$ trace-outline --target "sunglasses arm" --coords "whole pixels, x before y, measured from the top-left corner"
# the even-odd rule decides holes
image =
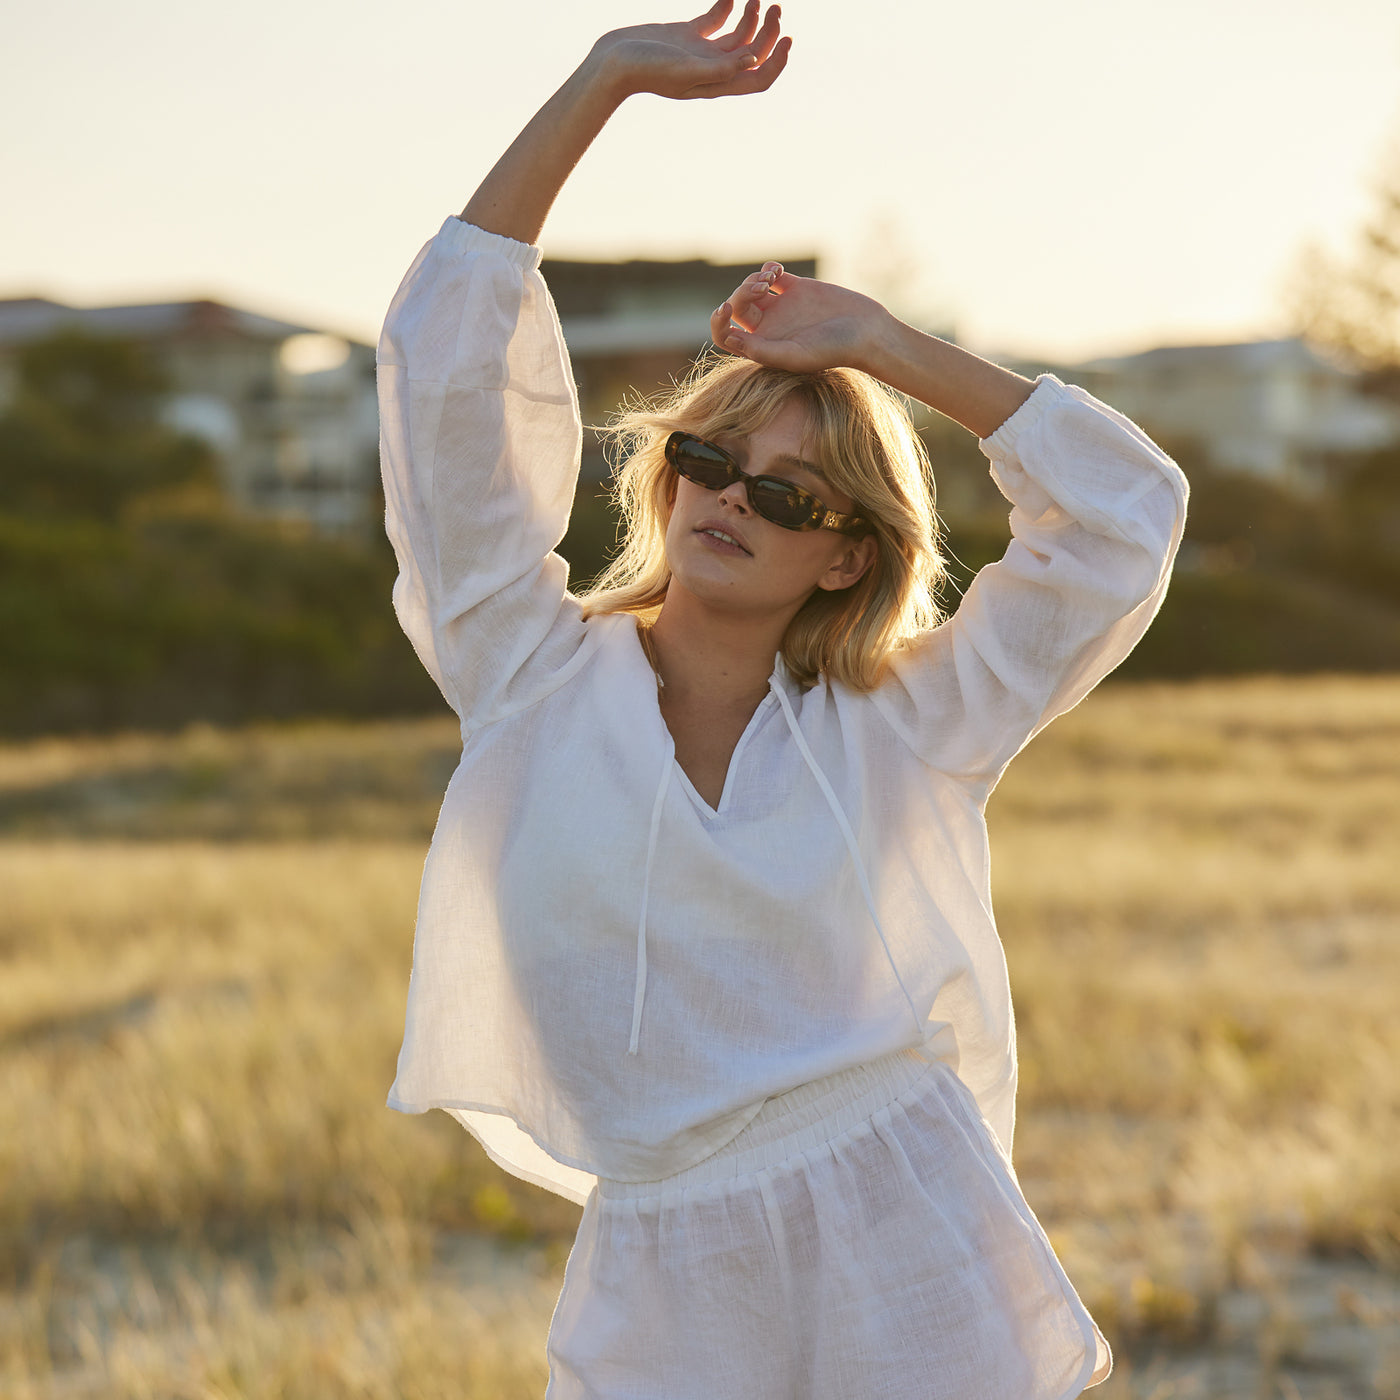
[[[861,516],[841,514],[827,509],[817,527],[831,529],[858,538],[871,532],[867,522]]]

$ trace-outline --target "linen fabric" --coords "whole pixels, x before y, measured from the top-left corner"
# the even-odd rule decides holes
[[[1068,1281],[971,1095],[944,1062],[913,1048],[772,1098],[734,1140],[704,1162],[663,1182],[630,1184],[600,1180],[585,1209],[550,1332],[548,1400],[794,1400],[1009,1400],[1065,1400],[1106,1377],[1112,1364],[1109,1347]]]
[[[399,561],[394,607],[416,651],[461,719],[463,747],[424,867],[403,1044],[388,1104],[406,1113],[446,1108],[510,1171],[582,1203],[596,1180],[655,1181],[693,1166],[734,1138],[772,1095],[918,1044],[957,1073],[1008,1155],[1014,1133],[1015,1035],[1006,965],[992,915],[985,804],[1007,762],[1046,722],[1078,702],[1134,646],[1161,603],[1184,523],[1187,486],[1180,469],[1134,424],[1084,391],[1043,374],[1026,402],[981,447],[1012,506],[1009,550],[975,578],[952,617],[894,656],[887,681],[868,695],[825,680],[801,691],[781,664],[735,751],[718,807],[709,808],[679,769],[632,616],[583,617],[555,548],[566,527],[579,463],[582,426],[558,319],[538,269],[540,251],[449,217],[413,262],[389,309],[378,350],[386,527]]]

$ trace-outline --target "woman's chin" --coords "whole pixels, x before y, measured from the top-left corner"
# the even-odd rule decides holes
[[[769,617],[783,620],[784,624],[801,605],[802,599],[778,597],[754,584],[758,581],[744,578],[742,571],[713,567],[689,567],[673,572],[667,602],[685,600],[681,606],[698,606],[709,611],[727,614],[747,622]]]

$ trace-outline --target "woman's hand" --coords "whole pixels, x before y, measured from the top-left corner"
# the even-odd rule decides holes
[[[719,0],[707,13],[687,22],[642,25],[612,31],[596,41],[587,61],[619,98],[645,91],[673,99],[707,98],[765,91],[784,69],[792,40],[779,38],[780,6],[771,4],[760,28],[759,19],[760,0],[747,0],[738,21],[728,33],[713,38],[730,14],[734,0]]]
[[[716,346],[765,365],[802,372],[845,366],[858,369],[962,424],[981,438],[988,437],[1028,399],[1035,383],[951,343],[919,331],[899,320],[873,299],[837,285],[791,275],[771,261],[742,282],[732,297],[711,315],[711,338]]]
[[[761,27],[758,20],[760,0],[746,0],[744,11],[731,32],[712,39],[730,13],[734,0],[719,0],[709,12],[689,22],[637,26],[613,31],[599,39],[583,63],[534,117],[499,160],[464,208],[461,218],[486,230],[529,244],[537,242],[550,207],[572,169],[621,102],[635,92],[651,92],[674,98],[712,97],[762,91],[771,85],[785,66],[791,40],[778,38],[780,10],[772,4]]]
[[[879,348],[899,324],[878,301],[838,285],[787,273],[778,262],[770,262],[745,280],[733,295],[711,315],[711,338],[717,347],[778,368],[807,372],[844,365],[873,372]]]

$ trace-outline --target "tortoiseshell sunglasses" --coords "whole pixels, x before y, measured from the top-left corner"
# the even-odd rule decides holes
[[[858,538],[871,532],[871,526],[861,516],[830,511],[820,499],[783,478],[767,475],[747,475],[742,472],[733,456],[722,448],[694,434],[678,431],[671,434],[665,446],[665,458],[679,474],[709,490],[720,490],[729,485],[744,482],[751,507],[761,517],[785,529],[803,531],[827,528]]]

